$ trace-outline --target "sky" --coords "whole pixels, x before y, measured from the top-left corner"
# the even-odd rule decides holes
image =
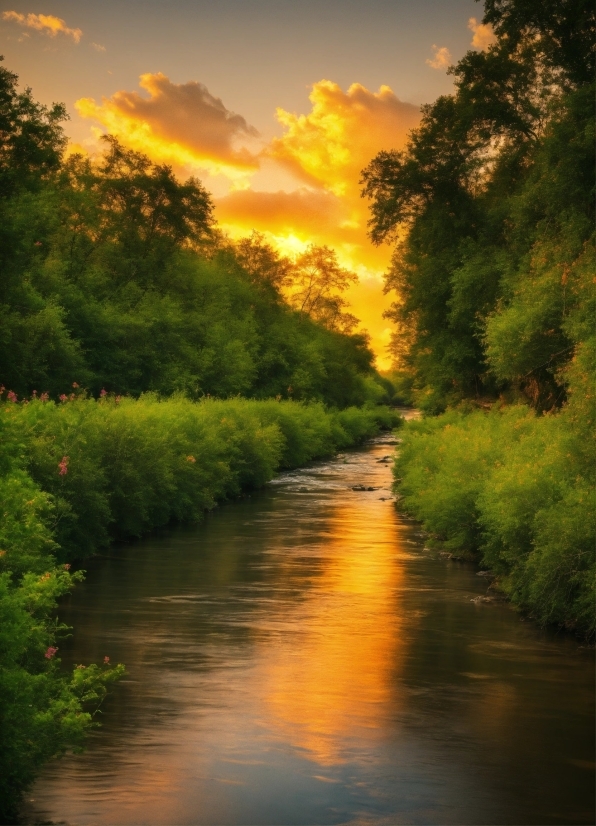
[[[335,248],[340,263],[358,274],[359,280],[346,295],[368,333],[380,368],[387,369],[390,323],[381,315],[391,299],[383,294],[382,275],[390,260],[390,247],[374,247],[367,238],[368,206],[360,196],[360,172],[379,151],[402,148],[420,119],[420,106],[452,90],[452,79],[445,70],[471,48],[486,48],[492,33],[479,23],[483,7],[472,0],[206,0],[101,0],[50,0],[46,3],[0,0],[0,48],[5,64],[42,103],[64,102],[71,117],[65,128],[74,148],[95,153],[101,133],[113,133],[127,146],[147,153],[154,161],[171,164],[180,177],[198,176],[214,198],[216,219],[233,239],[259,231],[284,254],[298,254],[311,242]]]

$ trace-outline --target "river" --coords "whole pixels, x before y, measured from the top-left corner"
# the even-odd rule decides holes
[[[384,435],[361,449],[279,477],[257,494],[214,510],[200,526],[171,529],[129,545],[119,545],[87,564],[88,576],[61,608],[61,619],[74,627],[74,637],[60,645],[64,664],[98,662],[105,656],[127,665],[127,677],[113,688],[99,715],[103,726],[91,736],[88,751],[49,764],[26,799],[24,822],[168,826],[195,824],[579,824],[594,823],[594,654],[569,635],[542,631],[504,603],[472,601],[487,594],[487,582],[471,564],[457,562],[425,548],[420,528],[397,512],[391,493],[391,464],[379,460],[392,452],[392,437]]]

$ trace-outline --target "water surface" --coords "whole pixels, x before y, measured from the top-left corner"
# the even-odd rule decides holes
[[[472,565],[455,562],[425,549],[419,526],[398,515],[391,494],[391,465],[379,461],[393,450],[387,436],[359,451],[282,476],[254,496],[219,508],[198,527],[173,530],[127,546],[119,546],[87,565],[88,577],[63,606],[62,619],[76,628],[74,638],[60,646],[64,664],[100,661],[106,656],[127,666],[128,676],[113,689],[101,712],[102,729],[92,735],[88,751],[49,765],[27,798],[26,822],[166,826],[193,824],[581,824],[594,822],[594,656],[572,637],[542,632],[505,604],[471,601],[487,593],[487,582]]]

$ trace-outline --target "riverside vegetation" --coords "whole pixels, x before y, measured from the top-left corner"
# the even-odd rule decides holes
[[[451,70],[456,90],[423,109],[423,120],[403,152],[381,152],[364,172],[364,193],[372,199],[371,235],[374,242],[398,239],[386,287],[397,294],[390,315],[397,324],[393,345],[398,382],[428,417],[407,426],[396,466],[397,485],[406,508],[455,555],[474,557],[495,574],[500,588],[539,622],[559,624],[593,640],[595,623],[595,426],[594,83],[594,5],[578,0],[562,4],[519,0],[486,0],[484,23],[494,27],[495,42],[483,51],[471,51]]]
[[[60,640],[71,632],[54,618],[58,600],[84,576],[70,566],[116,540],[127,540],[175,520],[197,520],[217,503],[264,484],[278,469],[296,467],[399,423],[399,417],[381,403],[391,400],[392,385],[374,370],[366,336],[351,334],[355,321],[340,293],[355,276],[339,266],[332,249],[311,246],[293,262],[280,256],[256,234],[234,245],[216,229],[210,196],[194,178],[180,184],[168,167],[155,165],[106,136],[104,155],[94,162],[79,155],[65,158],[64,107],[46,108],[35,101],[30,90],[18,91],[16,76],[0,66],[0,266],[1,270],[0,387],[0,715],[3,745],[0,757],[0,820],[14,823],[22,795],[46,759],[81,746],[110,683],[123,674],[123,666],[110,663],[79,664],[69,676],[60,665]]]

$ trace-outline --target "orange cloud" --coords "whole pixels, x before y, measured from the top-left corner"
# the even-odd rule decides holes
[[[7,21],[16,23],[21,26],[37,30],[53,37],[60,33],[72,38],[75,43],[79,43],[83,34],[82,30],[78,28],[74,29],[68,27],[63,19],[51,15],[37,14],[30,13],[26,15],[13,11],[6,11],[2,13],[2,19]]]
[[[236,182],[253,173],[258,167],[258,157],[244,146],[239,146],[238,142],[254,140],[259,134],[244,118],[229,111],[220,99],[213,96],[202,83],[191,81],[184,84],[174,84],[163,73],[141,74],[139,86],[149,94],[148,98],[136,92],[118,91],[110,98],[102,98],[101,104],[90,98],[79,99],[75,105],[80,116],[97,121],[104,129],[96,129],[96,134],[106,131],[116,136],[130,147],[146,153],[154,160],[192,171],[201,170],[215,175],[222,174]]]
[[[473,17],[471,17],[468,22],[468,27],[473,33],[473,38],[470,44],[477,49],[484,50],[496,42],[497,38],[490,24],[484,24],[480,23]]]
[[[432,48],[434,53],[433,58],[425,61],[430,67],[439,70],[445,70],[452,64],[452,55],[447,47],[438,47],[437,45],[433,44]]]
[[[268,154],[312,186],[321,186],[339,196],[358,190],[361,171],[379,150],[403,145],[408,132],[419,123],[419,108],[399,100],[388,86],[382,86],[375,94],[356,82],[345,92],[334,82],[323,80],[314,84],[309,98],[312,104],[312,111],[306,115],[297,115],[278,108],[276,117],[286,130],[283,136],[272,141]]]

